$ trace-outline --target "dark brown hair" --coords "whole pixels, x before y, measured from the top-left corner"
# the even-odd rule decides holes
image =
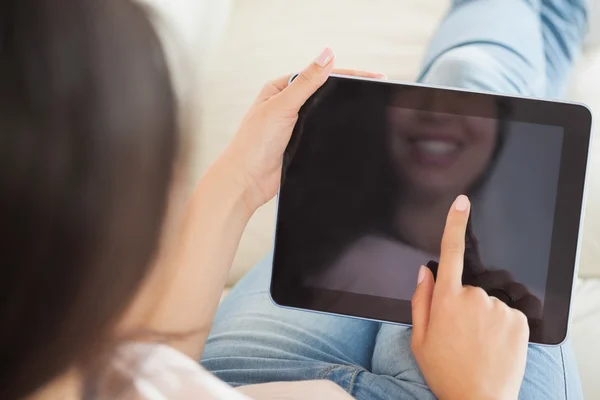
[[[95,358],[94,353],[131,300],[148,271],[159,239],[178,147],[178,133],[175,97],[161,44],[145,10],[129,0],[0,0],[0,263],[2,274],[0,283],[0,399],[14,399],[26,396],[66,371],[71,365]]]

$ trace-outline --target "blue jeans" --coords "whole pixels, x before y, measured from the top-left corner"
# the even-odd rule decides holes
[[[278,308],[269,300],[268,289],[270,280],[271,258],[266,258],[252,269],[235,287],[219,308],[201,363],[220,378],[234,386],[268,382],[325,379],[334,381],[357,399],[432,399],[436,398],[426,384],[410,350],[411,329],[394,325]],[[578,51],[586,29],[586,7],[582,0],[455,0],[447,17],[440,26],[429,47],[419,80],[426,83],[504,93],[556,98],[562,94],[574,57]],[[520,399],[583,399],[575,361],[570,347],[567,343],[559,348],[530,345],[525,376],[520,393]]]

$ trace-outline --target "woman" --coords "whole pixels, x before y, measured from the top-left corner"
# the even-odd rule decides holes
[[[333,53],[326,49],[289,87],[286,76],[265,85],[230,145],[200,181],[190,200],[184,197],[183,142],[177,133],[182,129],[167,65],[158,38],[143,7],[125,0],[5,0],[0,7],[0,111],[1,141],[0,196],[3,273],[0,308],[1,359],[0,394],[1,399],[194,398],[241,399],[244,391],[257,399],[275,398],[285,392],[297,398],[350,398],[339,386],[321,381],[259,385],[235,391],[202,370],[195,361],[202,353],[240,235],[252,212],[276,193],[281,167],[280,161],[301,106],[327,78],[333,67]],[[437,395],[463,399],[463,390],[480,399],[495,393],[515,398],[524,373],[528,327],[522,314],[476,290],[461,286],[462,250],[470,202],[463,196],[457,199],[450,212],[444,240],[437,284],[423,267],[414,301],[415,325],[412,345],[429,385]],[[329,378],[314,368],[312,373],[297,378]],[[243,373],[244,363],[236,364],[234,373]],[[460,336],[446,334],[464,328]],[[220,329],[228,321],[221,314]],[[486,329],[475,329],[475,321]],[[504,329],[485,328],[497,324]]]
[[[278,309],[268,299],[271,257],[267,257],[246,275],[230,293],[218,311],[202,360],[205,367],[230,384],[239,385],[287,380],[326,378],[336,382],[358,399],[413,398],[431,398],[442,395],[433,390],[417,354],[410,353],[411,330],[389,325]],[[430,43],[418,81],[425,83],[530,96],[558,97],[563,93],[573,60],[578,52],[586,30],[586,5],[584,1],[540,0],[456,0]],[[574,357],[567,342],[562,347],[550,348],[533,345],[529,347],[525,377],[520,393],[521,398],[582,398]],[[514,205],[527,200],[510,192],[506,203]],[[314,260],[307,256],[301,267],[310,268]],[[323,231],[315,228],[315,236]],[[390,221],[376,221],[386,225]],[[356,233],[355,228],[345,232]],[[350,202],[361,200],[351,197]]]

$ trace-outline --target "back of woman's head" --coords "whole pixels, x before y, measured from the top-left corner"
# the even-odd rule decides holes
[[[125,0],[0,0],[0,266],[0,399],[11,399],[26,396],[77,364],[83,365],[93,359],[146,275],[160,235],[178,145],[175,101],[168,70],[159,40],[145,12],[140,6]]]

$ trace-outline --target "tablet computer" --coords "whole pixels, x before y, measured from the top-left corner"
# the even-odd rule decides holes
[[[460,193],[468,194],[473,205],[467,233],[463,283],[480,287],[528,315],[531,343],[560,344],[566,339],[573,284],[577,265],[591,127],[591,113],[584,105],[350,77],[333,76],[304,104],[285,155],[278,204],[271,288],[271,299],[280,306],[411,325],[411,298],[415,290],[419,266],[426,265],[436,272],[441,239],[449,206]]]

